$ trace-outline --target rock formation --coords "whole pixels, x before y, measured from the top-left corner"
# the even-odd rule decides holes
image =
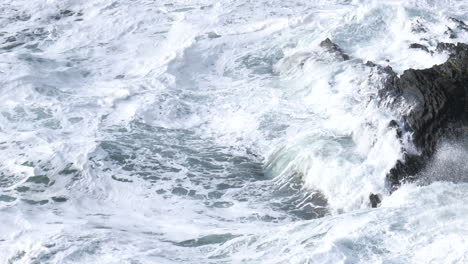
[[[426,161],[433,153],[439,139],[444,136],[454,135],[463,128],[468,116],[468,45],[464,44],[439,43],[436,50],[440,52],[447,52],[451,55],[445,63],[421,70],[409,69],[399,76],[389,67],[383,67],[371,62],[365,64],[370,67],[377,67],[386,77],[383,84],[383,88],[379,93],[381,103],[385,103],[387,107],[398,108],[405,104],[408,108],[398,120],[394,120],[388,125],[396,130],[396,137],[402,139],[403,135],[410,135],[409,140],[416,150],[403,149],[405,154],[403,160],[398,161],[388,174],[387,178],[392,190],[396,189],[403,180],[411,180],[424,166]],[[350,57],[342,52],[342,48],[327,39],[319,45],[340,59],[346,60]],[[424,50],[424,47],[415,46],[410,48],[420,48]]]
[[[377,208],[381,203],[381,199],[379,195],[377,194],[373,194],[372,192],[369,196],[369,200],[372,208]]]
[[[410,111],[404,114],[399,122],[394,122],[393,126],[397,126],[399,130],[412,133],[411,141],[417,149],[417,153],[407,153],[403,161],[398,162],[388,175],[388,179],[392,187],[396,187],[402,180],[415,174],[420,170],[426,160],[434,152],[437,141],[447,133],[463,126],[468,110],[468,45],[459,43],[453,44],[441,43],[436,49],[450,51],[450,57],[445,63],[421,70],[407,69],[399,78],[393,71],[388,70],[389,75],[380,96],[393,96],[395,105],[404,101],[411,105]]]
[[[337,58],[345,61],[350,59],[350,57],[346,54],[343,51],[338,45],[334,43],[328,38],[327,38],[318,45],[323,48],[328,52],[332,54]]]
[[[429,49],[424,45],[417,43],[414,43],[410,44],[409,48],[414,49],[420,49],[426,52],[430,53]]]

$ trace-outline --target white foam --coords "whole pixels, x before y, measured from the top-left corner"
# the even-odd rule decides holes
[[[387,124],[401,112],[381,108],[371,99],[377,96],[380,77],[362,63],[368,60],[391,66],[399,73],[408,67],[423,68],[444,61],[448,55],[407,49],[411,42],[421,42],[434,52],[437,40],[466,42],[468,35],[460,31],[456,40],[444,35],[450,16],[466,19],[467,5],[459,1],[378,1],[374,0],[332,1],[225,1],[218,3],[209,0],[185,1],[19,1],[7,0],[0,4],[2,33],[0,71],[0,149],[2,156],[0,164],[0,262],[25,263],[351,263],[392,263],[463,262],[466,258],[466,186],[461,177],[430,177],[425,186],[406,185],[390,196],[386,196],[385,175],[400,155],[401,144]],[[320,219],[304,220],[290,212],[304,210],[305,198],[294,205],[282,187],[295,183],[299,174],[305,190],[294,190],[300,194],[319,190],[328,201],[329,214]],[[443,174],[451,156],[464,157],[464,151],[449,146],[442,147],[430,172]],[[353,58],[343,63],[322,50],[317,45],[328,36]],[[385,195],[381,208],[369,209],[369,192]],[[10,50],[4,49],[6,38],[13,36],[26,43]],[[417,19],[429,29],[426,33],[413,33],[410,28]],[[260,161],[265,161],[265,175],[261,175]],[[72,10],[75,14],[67,17],[65,10]],[[434,182],[443,179],[461,183]]]

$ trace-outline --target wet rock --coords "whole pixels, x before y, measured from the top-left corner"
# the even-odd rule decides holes
[[[377,208],[381,203],[381,199],[379,195],[378,194],[374,194],[372,192],[369,196],[369,198],[371,205],[372,208]]]
[[[426,33],[428,31],[426,27],[418,20],[412,25],[411,31],[415,33]]]
[[[350,59],[349,55],[345,54],[341,48],[336,44],[332,42],[329,38],[327,38],[318,45],[328,52],[334,55],[338,58],[344,61],[348,60]]]
[[[386,74],[391,76],[392,78],[395,74],[393,70],[390,66],[383,66],[379,64],[375,63],[372,61],[367,61],[364,65],[369,67],[377,69],[377,73],[382,74]],[[387,59],[384,61],[389,62],[389,60]]]
[[[438,43],[436,49],[439,52],[445,52],[454,53],[455,51],[456,45],[452,43]]]
[[[397,162],[392,170],[388,173],[387,177],[393,189],[398,187],[402,180],[409,180],[423,168],[426,160],[431,156],[439,139],[444,136],[451,126],[458,125],[466,121],[468,112],[468,45],[459,43],[455,44],[440,43],[436,49],[448,51],[451,55],[445,63],[421,70],[408,69],[399,77],[394,73],[387,71],[389,75],[384,85],[385,89],[381,96],[393,98],[392,106],[397,107],[403,102],[409,103],[411,107],[408,112],[404,114],[399,122],[392,122],[392,125],[405,132],[409,132],[410,139],[417,151],[404,150],[405,154],[403,160]]]
[[[379,66],[377,64],[371,61],[367,61],[365,64],[365,65],[370,67],[374,67]]]
[[[468,31],[468,26],[465,22],[461,20],[456,18],[451,17],[448,19],[456,23],[457,24],[457,28],[461,30]]]
[[[447,27],[447,29],[444,33],[445,35],[449,35],[449,39],[450,38],[452,39],[457,38],[457,34],[449,27]]]
[[[398,125],[397,121],[393,120],[390,121],[388,126],[391,128],[399,127],[398,126]]]
[[[423,168],[424,168],[425,162],[424,156],[417,155],[413,154],[405,153],[402,160],[398,160],[393,168],[391,169],[387,175],[387,178],[390,184],[391,189],[390,190],[391,193],[399,188],[403,181],[410,181],[414,179],[416,174]]]
[[[410,44],[409,48],[412,49],[420,49],[424,51],[429,53],[430,52],[428,48],[427,47],[427,46],[421,44],[415,43],[411,43],[413,44]]]
[[[403,134],[399,124],[398,125],[397,121],[393,120],[391,121],[390,122],[388,126],[390,128],[394,128],[396,130],[396,134],[397,138],[401,139],[402,138],[402,134]]]

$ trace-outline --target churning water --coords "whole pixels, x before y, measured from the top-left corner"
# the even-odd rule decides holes
[[[425,68],[445,61],[448,55],[434,51],[438,42],[468,42],[468,32],[452,19],[468,20],[468,3],[463,0],[374,1],[370,0],[227,0],[223,1],[203,0],[1,0],[0,9],[0,263],[416,263],[468,263],[468,167],[465,161],[468,151],[465,142],[441,144],[433,162],[420,175],[421,182],[404,185],[390,196],[385,181],[386,172],[402,157],[401,145],[388,123],[411,105],[389,110],[379,103],[378,93],[384,75],[364,64],[367,60],[390,66],[399,73],[408,68]],[[342,62],[318,46],[327,36],[340,45],[352,60]],[[384,203],[377,209],[370,209],[368,198],[370,192],[382,194]],[[411,43],[425,44],[432,53],[408,48]]]

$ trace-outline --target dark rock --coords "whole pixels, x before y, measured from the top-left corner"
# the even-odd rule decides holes
[[[344,61],[348,60],[350,59],[349,55],[345,54],[341,48],[336,44],[332,42],[329,38],[327,38],[318,45],[323,48],[328,52],[334,55],[338,58]]]
[[[389,66],[383,66],[379,64],[375,63],[371,61],[367,61],[364,65],[365,65],[369,67],[376,68],[378,73],[381,74],[388,74],[392,76],[396,74],[394,73],[393,69]],[[387,60],[386,60],[387,62],[389,61]]]
[[[390,121],[388,126],[391,128],[395,128],[399,127],[397,121],[393,120]]]
[[[396,130],[396,134],[397,138],[401,139],[402,138],[402,134],[403,134],[401,129],[398,123],[396,122],[398,121],[393,120],[391,121],[390,122],[388,126],[390,128],[394,128]]]
[[[418,20],[412,25],[411,31],[415,33],[426,33],[428,31],[426,27]]]
[[[439,52],[443,52],[445,51],[450,53],[454,53],[455,51],[456,45],[452,43],[438,43],[436,49]]]
[[[424,45],[416,43],[411,43],[413,44],[410,44],[409,48],[414,49],[420,49],[424,51],[429,53],[429,49]]]
[[[444,33],[445,35],[449,35],[449,39],[450,38],[452,39],[457,38],[457,34],[449,27],[447,27],[447,29]]]
[[[414,179],[416,174],[424,167],[425,163],[425,159],[421,156],[418,155],[405,153],[403,159],[396,162],[395,166],[391,169],[387,175],[387,180],[389,181],[391,188],[390,192],[395,191],[401,185],[402,181],[410,181]]]
[[[457,28],[461,30],[468,31],[468,25],[463,21],[456,18],[451,17],[448,19],[456,23],[457,24]]]
[[[433,154],[437,142],[453,124],[459,124],[465,122],[468,112],[468,45],[460,43],[456,44],[439,43],[437,50],[445,50],[451,53],[450,57],[445,63],[421,70],[408,69],[399,77],[393,72],[387,71],[388,77],[384,84],[384,88],[379,95],[385,98],[392,97],[392,104],[396,107],[404,101],[412,106],[409,112],[404,114],[399,122],[391,122],[391,126],[406,132],[410,132],[410,139],[418,153],[411,153],[405,149],[406,154],[403,159],[397,162],[392,170],[388,173],[387,177],[393,189],[397,187],[402,180],[409,180],[422,169],[426,160]]]
[[[380,205],[381,201],[381,199],[378,194],[374,194],[372,192],[369,196],[369,198],[371,205],[372,208],[376,208]]]
[[[368,61],[364,64],[367,66],[372,67],[376,67],[377,65],[377,64],[371,61]]]

